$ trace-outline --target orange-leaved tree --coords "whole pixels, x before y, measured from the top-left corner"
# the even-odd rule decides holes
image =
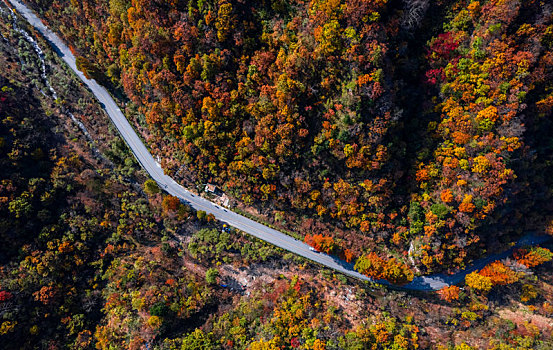
[[[505,285],[514,283],[518,281],[519,277],[516,272],[512,270],[499,261],[495,261],[485,266],[479,273],[481,275],[490,278],[493,285]]]
[[[529,249],[521,249],[517,250],[514,254],[515,259],[520,263],[528,267],[534,267],[549,261],[553,259],[553,253],[549,249],[540,247],[534,247]]]
[[[454,285],[450,286],[448,286],[441,289],[437,292],[440,298],[443,300],[450,302],[454,301],[459,299],[460,292],[460,288]]]
[[[170,195],[166,195],[168,196],[165,196],[162,203],[162,207],[165,212],[172,212],[176,211],[179,207],[180,203],[180,201],[177,197]]]
[[[327,253],[331,253],[336,247],[334,240],[331,236],[324,236],[320,234],[313,235],[307,234],[305,238],[305,242],[317,250],[323,252]]]

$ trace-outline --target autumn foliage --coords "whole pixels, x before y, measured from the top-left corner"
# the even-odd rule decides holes
[[[493,286],[502,286],[515,283],[526,274],[523,272],[517,272],[499,261],[494,261],[479,271],[472,272],[465,277],[465,283],[469,288],[486,293],[490,291]],[[532,248],[517,249],[514,251],[513,256],[518,264],[523,265],[528,268],[537,266],[553,259],[553,254],[547,248],[539,247],[530,247]]]
[[[414,275],[407,265],[397,261],[395,258],[386,259],[379,257],[376,253],[372,252],[362,256],[356,261],[355,268],[360,272],[374,279],[384,279],[395,284],[405,284],[413,280]]]
[[[521,263],[527,267],[534,267],[540,265],[553,259],[553,253],[549,249],[541,247],[534,247],[527,249],[520,249],[514,252],[514,256],[517,262]]]
[[[343,252],[343,257],[345,261],[349,263],[353,261],[354,256],[352,251],[348,249],[345,249]]]
[[[442,299],[446,301],[451,302],[459,299],[460,292],[460,288],[454,285],[446,287],[445,287],[441,289],[437,292],[441,299]]]
[[[181,204],[179,198],[171,195],[166,195],[168,196],[165,196],[162,202],[162,207],[165,212],[174,212],[178,209]]]
[[[294,230],[306,220],[315,220],[328,226],[328,232],[310,231],[333,238],[336,252],[348,250],[356,257],[370,251],[403,255],[414,242],[421,249],[411,259],[423,273],[461,268],[495,240],[489,229],[506,234],[511,242],[520,234],[514,230],[502,231],[500,226],[514,227],[527,221],[540,230],[540,220],[527,220],[530,206],[546,210],[547,197],[539,200],[529,192],[548,193],[548,144],[531,136],[541,134],[544,141],[549,129],[547,116],[553,104],[548,83],[551,79],[551,19],[541,19],[542,8],[535,2],[513,0],[477,2],[449,0],[432,4],[431,10],[446,14],[419,31],[433,36],[403,38],[405,9],[390,1],[268,1],[248,2],[232,0],[180,1],[31,1],[75,48],[80,68],[90,76],[95,74],[128,97],[128,116],[145,137],[152,152],[162,157],[165,172],[188,186],[213,182],[238,201],[264,212],[286,212],[286,229]],[[414,4],[429,5],[429,1],[406,1],[407,8]]]
[[[470,288],[474,290],[480,291],[485,293],[490,291],[493,285],[491,278],[482,275],[476,272],[472,272],[465,277],[465,284]]]
[[[212,182],[235,201],[255,208],[277,226],[307,234],[305,242],[354,264],[359,272],[400,285],[410,282],[416,273],[459,272],[484,253],[519,238],[522,230],[551,231],[553,185],[551,136],[553,132],[553,19],[548,1],[488,0],[397,1],[323,0],[302,1],[174,0],[26,0],[52,30],[59,32],[77,58],[80,71],[106,85],[166,173],[190,188]],[[545,277],[535,283],[526,269],[551,260],[551,252],[542,248],[517,249],[514,260],[497,261],[467,276],[464,291],[454,285],[437,292],[454,306],[413,295],[356,286],[339,274],[319,273],[308,263],[294,269],[295,259],[282,259],[281,251],[239,232],[223,230],[212,214],[192,210],[172,196],[163,196],[155,182],[147,181],[120,138],[115,137],[101,109],[79,82],[66,75],[44,40],[34,37],[44,51],[45,67],[31,44],[14,25],[17,16],[0,2],[0,205],[0,342],[3,348],[91,349],[417,349],[435,346],[456,349],[483,348],[552,348],[549,332],[536,330],[551,313]],[[526,303],[529,323],[501,312],[506,298],[484,298],[495,287],[499,292],[521,290],[520,300]],[[406,28],[404,19],[420,6],[420,26]],[[94,143],[67,117],[69,111],[85,125]],[[58,92],[58,100],[52,99],[43,72]],[[261,266],[265,278],[254,281],[242,276],[255,276]],[[34,33],[22,22],[16,27]],[[291,277],[295,270],[308,278]]]
[[[465,281],[466,284],[469,288],[480,291],[485,293],[490,291],[494,285],[505,285],[517,282],[519,278],[519,274],[509,268],[499,261],[495,261],[487,265],[481,270],[478,272],[473,272],[466,276]]]
[[[495,261],[485,266],[479,273],[481,275],[490,278],[493,285],[504,285],[511,284],[517,282],[519,278],[516,272],[512,270],[499,261]]]
[[[0,302],[4,302],[10,300],[13,296],[10,292],[3,290],[1,291],[0,292]]]
[[[305,242],[314,248],[318,251],[326,253],[332,253],[335,247],[334,239],[329,236],[324,236],[320,234],[311,235],[307,234],[305,237]]]
[[[427,57],[430,67],[426,74],[427,81],[441,92],[435,110],[439,116],[439,122],[427,125],[437,143],[430,157],[419,163],[415,175],[420,189],[418,195],[412,195],[411,207],[422,207],[421,217],[410,219],[410,232],[420,237],[426,243],[419,261],[429,271],[457,265],[467,257],[467,253],[475,243],[494,239],[480,231],[480,227],[490,222],[489,218],[506,206],[509,191],[517,191],[517,170],[510,161],[525,146],[524,123],[520,116],[529,106],[525,99],[535,85],[546,80],[539,67],[551,61],[551,52],[543,47],[535,47],[532,43],[544,34],[545,26],[519,23],[520,16],[533,6],[521,2],[508,0],[500,1],[455,3],[456,14],[444,27],[445,31],[429,41]],[[456,245],[460,237],[466,244]],[[509,36],[509,29],[518,34]],[[502,222],[507,222],[509,217],[504,217]]]

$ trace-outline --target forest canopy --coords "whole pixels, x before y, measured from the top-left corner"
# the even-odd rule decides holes
[[[333,252],[367,260],[371,253],[403,270],[410,269],[424,273],[460,269],[487,250],[493,250],[531,230],[547,232],[551,219],[549,161],[552,153],[547,136],[551,130],[552,18],[550,6],[533,1],[503,0],[475,1],[462,0],[422,1],[293,0],[248,2],[239,0],[171,1],[119,0],[107,1],[29,0],[73,47],[85,72],[123,92],[135,109],[131,116],[168,172],[187,185],[214,183],[245,206],[255,207],[271,219],[280,215],[282,226],[307,228],[302,236],[332,238]]]
[[[169,174],[193,190],[204,190],[206,182],[225,192],[240,210],[302,239],[315,250],[344,260],[366,275],[395,283],[395,288],[357,281],[247,235],[167,194],[147,177],[94,98],[33,29],[0,1],[0,274],[0,342],[2,349],[302,349],[306,350],[413,349],[553,349],[553,284],[551,243],[533,247],[532,236],[553,233],[552,195],[553,7],[549,2],[502,0],[402,0],[278,0],[272,1],[214,0],[28,0],[52,30],[60,32],[77,57],[78,69],[107,87]],[[488,255],[463,273],[432,279],[446,281],[464,277],[434,293],[405,292],[397,288],[422,274],[457,272],[484,254]]]

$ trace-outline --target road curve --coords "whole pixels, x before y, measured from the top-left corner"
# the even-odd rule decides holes
[[[87,79],[82,72],[77,69],[75,57],[70,50],[56,34],[43,24],[41,20],[25,5],[18,0],[8,0],[17,11],[50,42],[54,49],[97,98],[141,165],[158,184],[163,189],[170,194],[177,197],[197,210],[203,210],[214,215],[217,219],[262,240],[342,273],[361,280],[374,282],[388,286],[392,286],[389,282],[381,280],[375,281],[353,269],[353,265],[334,257],[325,254],[312,251],[308,245],[285,234],[221,207],[188,191],[163,172],[145,146],[106,89],[94,80]],[[449,285],[458,283],[464,279],[465,275],[484,266],[490,262],[507,257],[511,252],[511,250],[476,261],[471,267],[454,275],[447,276],[442,274],[428,276],[416,277],[411,283],[397,288],[420,291],[434,291]],[[517,245],[542,243],[550,237],[529,235],[520,240]]]
[[[352,266],[344,263],[328,255],[314,252],[310,250],[308,245],[289,236],[231,211],[225,209],[203,198],[193,194],[177,183],[163,172],[145,146],[106,89],[94,80],[87,79],[82,72],[77,69],[75,57],[70,50],[57,35],[44,25],[40,19],[31,10],[18,0],[9,0],[13,7],[34,27],[47,39],[61,57],[97,98],[141,165],[158,184],[163,189],[170,194],[179,198],[197,210],[203,210],[214,215],[219,220],[269,243],[302,256],[353,277],[364,280],[370,280],[365,276],[355,271]]]

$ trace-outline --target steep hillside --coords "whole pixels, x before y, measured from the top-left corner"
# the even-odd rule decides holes
[[[0,3],[0,260],[0,348],[5,349],[401,349],[552,349],[553,296],[552,253],[545,247],[521,247],[510,257],[490,264],[469,274],[462,286],[451,286],[433,294],[413,295],[351,280],[221,225],[203,211],[194,212],[175,197],[163,195],[155,183],[145,177],[99,105],[42,40]],[[360,247],[361,241],[339,241],[339,237],[362,235],[338,216],[318,222],[308,216],[311,211],[297,208],[294,215],[301,213],[307,241],[322,250],[337,252],[336,242],[353,250],[341,251],[345,258],[374,248],[380,255],[372,252],[357,261],[364,272],[403,282],[413,274],[403,262],[431,270],[456,266],[472,257],[447,255],[435,261],[443,249],[460,250],[463,238],[484,229],[481,239],[506,239],[529,229],[547,230],[549,208],[551,127],[548,51],[551,47],[551,27],[542,28],[544,12],[534,18],[532,4],[518,9],[522,17],[535,22],[527,37],[517,28],[517,41],[485,52],[504,64],[495,64],[465,48],[478,46],[460,31],[480,32],[482,25],[469,26],[453,16],[445,35],[422,30],[426,26],[437,29],[436,18],[421,17],[424,7],[411,7],[410,17],[390,10],[399,4],[383,4],[382,18],[373,13],[366,22],[396,23],[393,43],[402,42],[378,64],[395,79],[382,80],[388,102],[376,99],[369,108],[404,108],[399,119],[389,122],[387,150],[393,155],[378,168],[366,172],[342,168],[329,149],[322,159],[342,171],[343,181],[320,191],[323,200],[361,174],[384,174],[394,168],[402,169],[386,207],[400,206],[395,217],[384,215],[380,220],[399,223],[362,233],[368,247]],[[496,102],[474,101],[466,83],[475,79],[492,90],[500,77],[508,77],[511,85],[488,94]],[[269,15],[297,14],[303,4],[272,3],[264,9]],[[109,84],[102,68],[80,59],[82,69]],[[451,173],[450,163],[469,161],[471,173],[461,165],[455,184],[445,181]],[[462,132],[471,136],[462,154],[459,142],[451,152],[449,138]],[[484,196],[489,188],[487,201],[496,200],[499,207],[485,214],[477,199]],[[441,6],[426,9],[433,14],[457,13],[463,9]],[[457,129],[451,118],[475,118],[465,129]],[[173,136],[150,125],[142,131],[164,136],[163,143]],[[343,226],[333,238],[321,231],[328,224]],[[362,138],[366,131],[352,132],[355,122],[335,126]],[[517,116],[508,119],[501,104],[508,100]],[[427,52],[416,40],[436,35]],[[397,239],[386,235],[387,229],[407,227]],[[107,19],[100,11],[73,19]],[[413,241],[411,259],[400,257],[407,243]],[[210,9],[217,18],[226,12],[222,3]],[[319,11],[338,8],[336,4],[312,4]],[[149,104],[126,104],[129,116],[135,108],[147,109]],[[535,51],[538,59],[512,53],[523,50]],[[282,161],[292,168],[304,169],[286,156]],[[462,79],[462,66],[470,62],[469,75]],[[88,33],[102,33],[84,30],[77,39],[86,41]],[[180,3],[156,2],[163,9]],[[437,250],[431,251],[418,245],[421,240]],[[481,69],[493,69],[494,74],[475,74]],[[280,204],[269,196],[265,207]],[[62,9],[67,16],[78,1]],[[203,8],[208,2],[198,2],[191,10]],[[412,70],[426,59],[429,66]],[[518,68],[514,73],[508,69],[513,61]],[[441,59],[457,61],[456,68]],[[159,154],[169,158],[169,147]],[[82,25],[61,30],[90,28]],[[249,36],[260,34],[250,27]],[[304,168],[310,173],[318,164]],[[458,236],[449,237],[447,227]],[[513,34],[508,28],[502,38]],[[313,157],[314,152],[297,158]]]
[[[404,270],[408,264],[416,271],[429,272],[462,267],[471,259],[508,242],[528,230],[546,231],[550,219],[548,146],[536,140],[551,127],[551,6],[513,0],[475,1],[442,1],[430,4],[423,1],[261,1],[253,5],[243,1],[81,1],[28,1],[81,53],[83,69],[129,97],[129,112],[168,171],[189,185],[215,183],[244,204],[258,208],[267,220],[296,231],[299,226],[312,244],[345,257],[359,257],[374,251],[383,259],[395,258]],[[374,277],[377,273],[359,264],[359,268]]]

